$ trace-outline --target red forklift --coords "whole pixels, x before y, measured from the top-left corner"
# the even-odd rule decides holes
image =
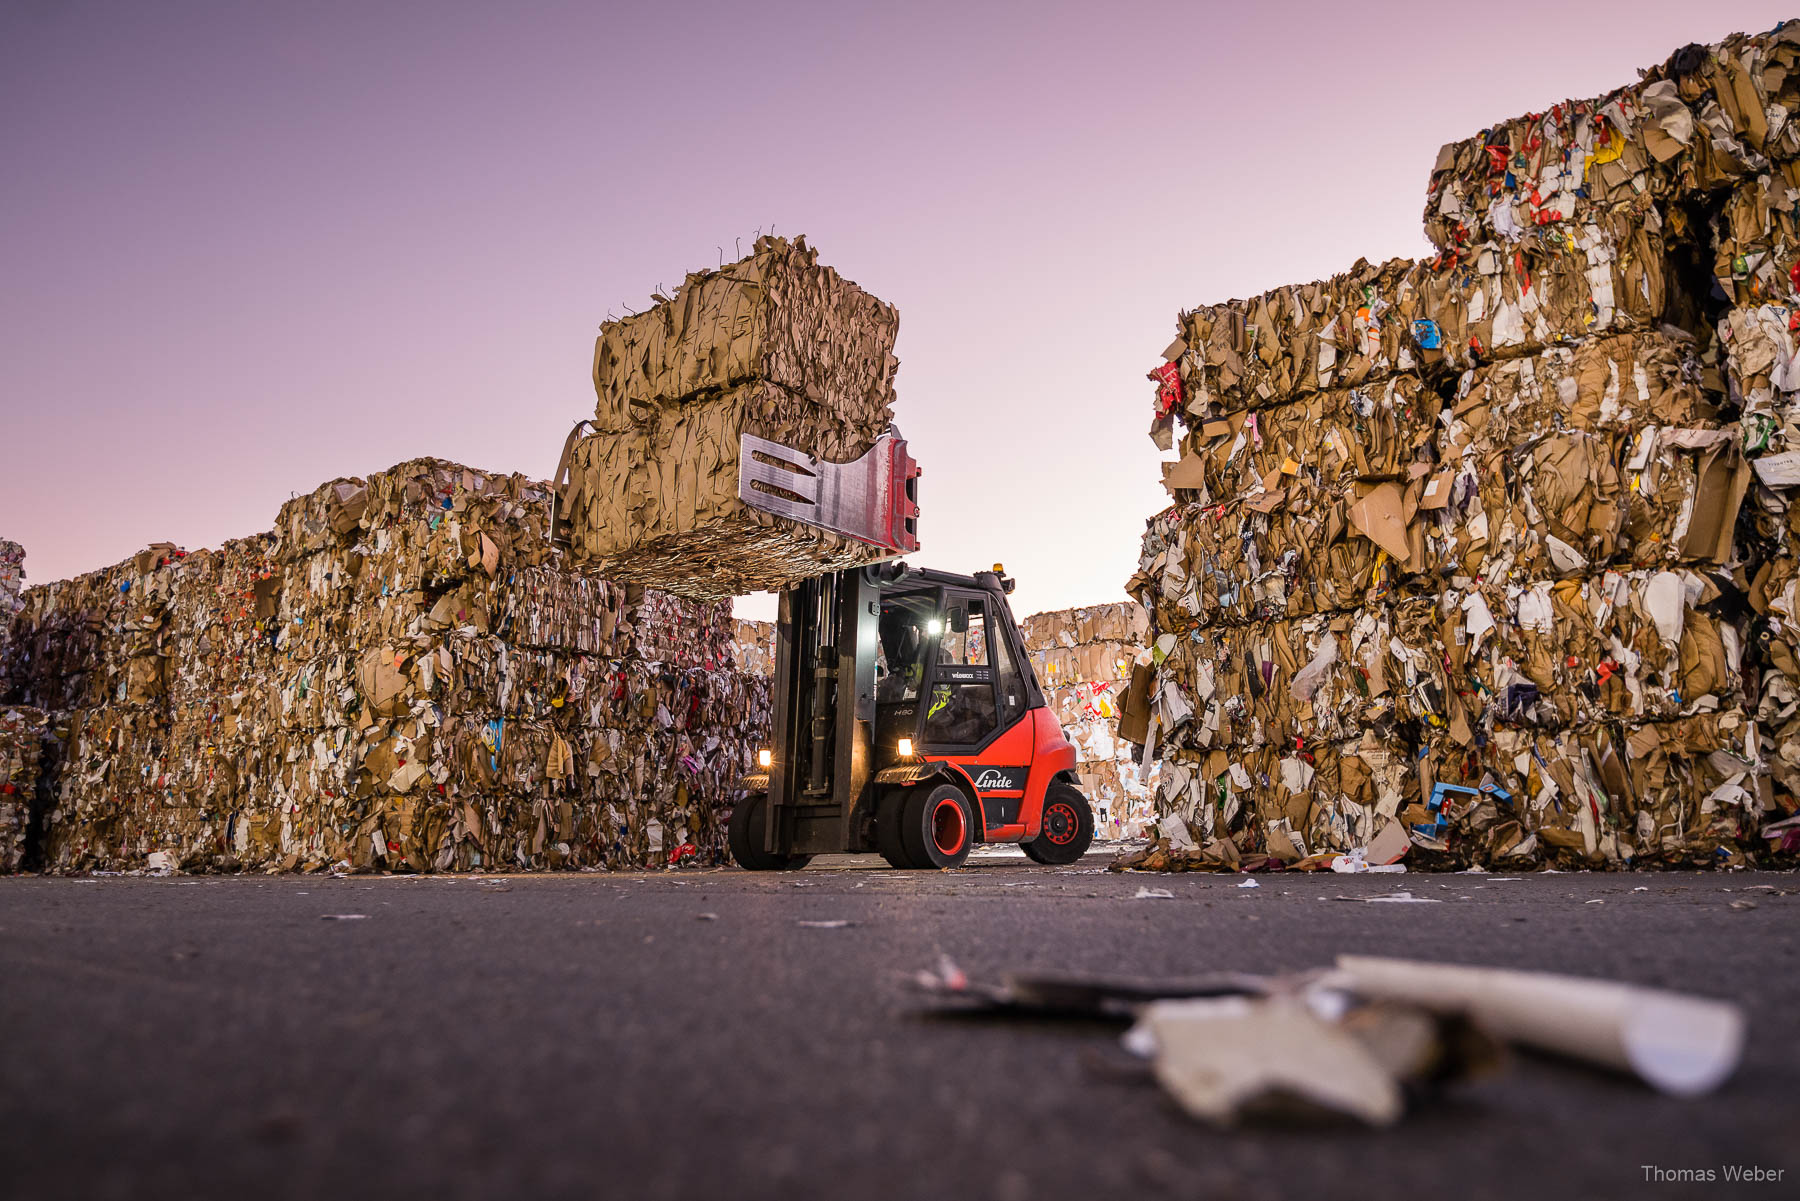
[[[1075,751],[1047,706],[1007,600],[1014,586],[1000,565],[968,576],[915,568],[892,560],[803,580],[780,593],[770,739],[729,820],[729,845],[738,865],[750,870],[799,870],[818,854],[879,852],[896,869],[943,869],[961,865],[977,843],[1016,843],[1039,864],[1068,864],[1087,852],[1095,830],[1092,809],[1078,786]],[[829,464],[765,439],[743,435],[739,497],[754,507],[838,532],[901,555],[917,550],[916,467],[895,430],[855,464]]]

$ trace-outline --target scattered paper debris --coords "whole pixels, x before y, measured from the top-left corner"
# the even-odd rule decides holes
[[[321,920],[344,921],[366,920],[368,915],[357,913],[347,913],[345,914],[329,914],[321,915]]]
[[[1254,889],[1260,887],[1256,879],[1246,878],[1236,886],[1241,889]]]
[[[1168,889],[1140,887],[1132,899],[1174,899],[1174,894]]]
[[[796,923],[799,927],[821,929],[835,929],[852,926],[853,922],[847,919],[832,919],[830,920],[800,920]]]
[[[1425,1105],[1433,1091],[1504,1067],[1503,1043],[1529,1047],[1627,1073],[1668,1094],[1694,1097],[1716,1088],[1736,1070],[1746,1037],[1741,1009],[1729,1003],[1610,981],[1541,973],[1345,955],[1330,969],[1272,977],[1224,974],[1184,981],[1149,981],[1037,974],[1002,977],[998,984],[977,983],[942,954],[935,968],[914,974],[914,986],[943,1006],[1046,1017],[1088,1017],[1133,1022],[1121,1039],[1126,1050],[1151,1060],[1155,1079],[1189,1114],[1217,1125],[1315,1119],[1332,1114],[1383,1127],[1400,1119],[1410,1096]]]
[[[1389,894],[1384,894],[1363,898],[1367,903],[1440,903],[1442,899],[1416,897],[1409,891],[1402,891]]]

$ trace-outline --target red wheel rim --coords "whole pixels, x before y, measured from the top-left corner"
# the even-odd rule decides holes
[[[966,821],[962,806],[954,799],[946,797],[938,802],[932,814],[932,835],[934,844],[940,853],[947,856],[956,854],[962,847],[967,836]]]
[[[1045,810],[1044,833],[1051,843],[1061,846],[1073,842],[1079,830],[1079,818],[1072,806],[1068,802],[1057,801]]]

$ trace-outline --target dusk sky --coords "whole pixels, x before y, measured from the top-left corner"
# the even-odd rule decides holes
[[[267,528],[289,495],[424,454],[547,477],[570,425],[593,409],[590,369],[595,326],[768,232],[807,235],[825,261],[901,310],[897,421],[923,466],[920,564],[967,572],[1003,560],[1018,579],[1018,612],[1122,599],[1145,518],[1163,506],[1145,375],[1174,334],[1176,311],[1427,249],[1419,217],[1436,149],[1498,120],[1626,83],[1683,44],[1771,26],[1795,11],[1770,3],[1248,4],[400,4],[9,1],[0,7],[0,379],[0,535],[25,544],[28,579],[38,583],[114,563],[156,539],[196,548]],[[770,616],[765,597],[739,610]]]

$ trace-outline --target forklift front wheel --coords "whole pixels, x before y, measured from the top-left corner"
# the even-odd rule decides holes
[[[881,796],[876,812],[876,835],[878,851],[893,868],[904,870],[920,866],[911,861],[901,836],[901,831],[910,790],[892,789]]]
[[[1021,848],[1033,861],[1048,865],[1062,865],[1078,861],[1089,849],[1094,835],[1094,820],[1091,808],[1085,797],[1075,786],[1059,781],[1047,787],[1044,803],[1042,824],[1039,836],[1021,844]]]
[[[900,833],[908,858],[916,868],[945,869],[960,866],[969,857],[975,831],[974,809],[967,794],[954,783],[942,783],[933,788],[909,790],[902,809]]]
[[[728,826],[728,839],[732,855],[741,868],[753,871],[799,870],[810,862],[811,855],[786,855],[764,851],[767,808],[767,794],[755,793],[747,796],[734,807]]]

